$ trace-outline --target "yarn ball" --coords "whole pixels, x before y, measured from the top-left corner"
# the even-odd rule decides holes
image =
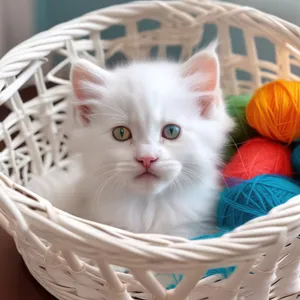
[[[291,158],[293,170],[298,174],[300,174],[300,145],[298,145],[293,149]]]
[[[231,140],[229,143],[231,142],[234,144],[239,144],[256,135],[256,131],[247,123],[246,112],[246,108],[251,98],[251,95],[247,95],[243,94],[245,95],[241,95],[235,96],[233,95],[226,98],[227,109],[228,113],[234,120],[236,125],[234,129],[230,134]]]
[[[259,175],[266,174],[274,174],[286,176],[292,176],[293,172],[291,162],[291,151],[288,147],[276,142],[261,137],[257,137],[249,140],[242,145],[229,163],[224,168],[222,173],[225,180],[227,178],[234,177],[247,180]]]
[[[239,226],[256,217],[265,215],[272,209],[277,206],[286,202],[291,198],[299,194],[300,194],[300,187],[287,177],[272,175],[261,175],[249,180],[245,181],[233,187],[225,189],[221,194],[217,209],[217,226],[223,228],[234,229]]]
[[[224,183],[227,188],[229,188],[239,184],[244,180],[239,178],[233,177],[225,177],[227,178],[223,178]]]
[[[237,152],[238,148],[237,146],[233,145],[229,144],[231,145],[226,145],[225,150],[224,148],[224,152],[223,159],[226,164],[227,163],[231,160],[235,153]]]
[[[278,80],[273,82],[266,84],[256,91],[246,108],[246,115],[248,123],[262,135],[271,139],[287,143],[290,143],[297,138],[300,137],[300,82],[294,82],[282,80]]]

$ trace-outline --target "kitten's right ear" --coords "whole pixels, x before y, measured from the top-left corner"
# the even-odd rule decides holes
[[[82,59],[77,59],[79,60],[74,61],[71,68],[71,72],[70,76],[72,87],[74,94],[78,101],[78,108],[80,116],[84,123],[84,124],[88,124],[90,121],[90,116],[94,108],[96,102],[101,99],[105,90],[105,84],[110,75],[109,72],[86,60]]]

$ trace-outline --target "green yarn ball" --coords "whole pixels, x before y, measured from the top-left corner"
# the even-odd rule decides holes
[[[224,150],[223,157],[223,161],[226,163],[228,163],[237,151],[237,147],[235,145],[229,144],[230,145],[226,145]]]
[[[240,144],[244,142],[253,136],[257,135],[255,130],[248,125],[246,117],[246,107],[252,96],[250,95],[240,95],[238,96],[228,96],[226,99],[227,106],[227,110],[229,114],[234,120],[236,125],[234,131],[230,134],[231,140],[229,143],[236,144]]]

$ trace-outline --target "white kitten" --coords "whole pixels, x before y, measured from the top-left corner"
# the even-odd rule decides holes
[[[79,102],[78,111],[83,124],[82,128],[74,130],[71,141],[75,151],[82,154],[83,172],[76,176],[76,183],[70,180],[72,172],[59,181],[65,180],[69,184],[64,190],[53,192],[51,198],[55,199],[55,205],[85,218],[136,232],[170,234],[191,237],[208,233],[214,230],[220,181],[218,167],[219,161],[226,138],[233,125],[232,120],[228,117],[219,86],[219,63],[214,47],[210,47],[195,55],[183,64],[165,61],[151,62],[136,62],[108,71],[81,59],[74,63],[71,72],[71,79],[74,93]]]

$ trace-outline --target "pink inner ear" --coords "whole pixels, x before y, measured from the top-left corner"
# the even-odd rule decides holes
[[[185,65],[185,69],[184,76],[190,76],[195,75],[199,72],[199,81],[194,83],[194,89],[197,91],[213,91],[217,88],[219,77],[218,63],[217,59],[214,55],[210,55],[206,53],[202,53],[200,52],[189,59]]]
[[[90,122],[90,118],[89,118],[92,112],[92,110],[90,106],[86,105],[79,105],[78,108],[79,113],[84,125],[88,125]]]
[[[203,71],[204,69],[205,76],[208,76],[207,81],[204,81],[202,86],[202,90],[207,91],[213,91],[216,89],[218,81],[218,68],[217,61],[213,58],[208,56],[207,58],[200,61],[200,66],[199,66]]]
[[[85,67],[80,64],[78,64],[73,68],[72,75],[72,82],[73,88],[75,95],[78,99],[79,100],[86,100],[92,97],[98,96],[100,95],[95,95],[95,94],[91,88],[87,88],[87,84],[85,87],[85,83],[90,83],[92,84],[99,85],[99,86],[103,85],[103,80],[92,74],[92,72]]]
[[[183,66],[183,75],[186,77],[192,77],[192,87],[191,87],[194,91],[199,92],[201,96],[199,97],[198,102],[199,107],[201,116],[208,118],[211,109],[218,99],[213,93],[218,88],[219,82],[219,68],[217,55],[213,52],[203,52],[203,51],[196,54],[187,61]],[[206,95],[201,95],[201,93],[209,93]]]
[[[94,98],[100,99],[101,97],[99,89],[96,89],[97,86],[102,86],[104,83],[100,76],[95,75],[95,72],[99,71],[97,66],[91,65],[87,62],[83,63],[79,62],[72,68],[71,79],[74,93],[76,97],[80,102],[78,105],[78,109],[81,119],[86,126],[90,121],[90,116],[92,112],[92,106],[85,102]]]
[[[209,116],[209,112],[213,104],[215,104],[215,96],[213,95],[208,95],[204,96],[201,96],[199,100],[198,99],[198,103],[200,110],[200,115],[205,118]]]

